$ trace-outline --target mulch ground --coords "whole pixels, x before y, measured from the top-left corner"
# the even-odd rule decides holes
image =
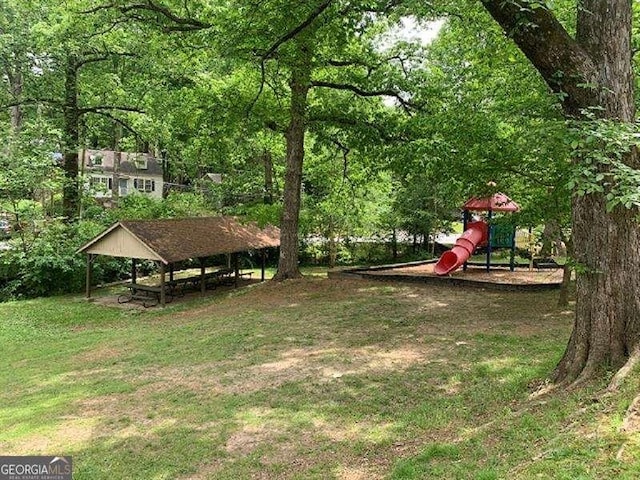
[[[561,282],[563,273],[562,269],[539,269],[517,268],[513,273],[507,268],[495,268],[488,272],[482,267],[470,267],[465,271],[460,269],[452,273],[448,277],[459,279],[467,279],[476,282],[497,283],[501,284],[522,285],[545,284],[553,284]],[[372,270],[367,272],[367,275],[398,276],[413,276],[438,277],[434,272],[434,263],[405,266],[381,270]]]

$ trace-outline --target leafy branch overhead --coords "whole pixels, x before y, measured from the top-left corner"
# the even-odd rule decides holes
[[[604,119],[592,119],[591,121],[572,122],[571,127],[573,156],[581,160],[574,165],[573,177],[570,181],[569,188],[581,196],[597,193],[605,194],[607,211],[611,212],[617,207],[640,209],[640,169],[634,167],[625,163],[625,156],[630,151],[639,147],[640,140],[636,125],[632,124]]]
[[[173,10],[152,0],[146,0],[145,2],[135,3],[125,3],[115,2],[103,4],[83,11],[86,14],[91,14],[103,11],[114,11],[118,12],[127,20],[151,24],[166,32],[192,32],[212,28],[213,24],[198,19],[193,16],[187,2],[184,3],[184,15],[177,13]]]
[[[492,16],[515,42],[548,83],[549,87],[558,95],[565,111],[571,116],[580,117],[582,109],[595,104],[598,95],[594,95],[594,86],[599,84],[598,73],[594,60],[580,37],[574,38],[570,35],[552,11],[542,2],[526,0],[482,0],[483,5]],[[546,38],[546,42],[540,42],[540,38]]]
[[[355,85],[334,83],[333,82],[317,81],[312,81],[311,84],[314,87],[331,88],[329,89],[348,91],[352,92],[358,96],[363,97],[391,97],[398,101],[404,110],[408,113],[417,108],[415,104],[405,98],[407,94],[393,89],[371,90],[372,91],[366,90]]]

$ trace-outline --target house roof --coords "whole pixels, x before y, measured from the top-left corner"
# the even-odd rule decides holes
[[[236,217],[224,217],[220,216],[177,219],[135,220],[121,221],[110,227],[81,248],[77,252],[132,258],[141,258],[161,261],[166,264],[193,258],[202,258],[222,254],[239,252],[279,246],[279,228],[271,226],[260,228],[254,223],[244,223]]]
[[[121,161],[119,168],[119,172],[127,174],[134,176],[158,176],[162,177],[163,174],[161,162],[152,157],[147,157],[147,168],[143,169],[136,166],[135,162],[129,161]]]
[[[85,171],[93,173],[113,173],[116,169],[115,164],[118,163],[117,169],[119,173],[134,176],[140,176],[145,177],[149,176],[162,177],[163,173],[162,160],[154,157],[150,153],[130,152],[116,152],[112,150],[106,150],[84,149],[79,157],[79,162],[81,162]],[[146,160],[146,168],[140,168],[136,164],[136,160]],[[94,163],[96,155],[102,158],[101,164],[95,165]]]
[[[202,178],[203,180],[207,180],[218,184],[222,183],[222,174],[220,173],[205,173]]]
[[[514,212],[521,210],[519,206],[503,193],[497,193],[490,197],[482,198],[473,197],[463,205],[463,210],[480,211]]]

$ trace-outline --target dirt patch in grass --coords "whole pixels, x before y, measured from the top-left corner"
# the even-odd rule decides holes
[[[272,388],[287,382],[309,379],[321,382],[329,382],[347,375],[361,375],[374,372],[381,373],[385,371],[401,371],[424,361],[428,351],[424,346],[416,345],[407,345],[399,349],[386,350],[384,344],[359,348],[317,348],[313,347],[288,349],[281,354],[279,360],[249,367],[249,373],[238,377],[245,380],[235,384],[239,391],[251,391],[268,387]]]
[[[225,450],[229,453],[238,456],[245,456],[249,454],[262,444],[263,444],[270,440],[275,436],[275,432],[265,426],[253,426],[244,426],[240,429],[232,434],[225,444]]]
[[[4,455],[37,455],[35,454],[46,455],[51,454],[52,451],[57,451],[60,445],[65,445],[67,448],[81,446],[92,438],[98,423],[95,418],[83,416],[79,417],[71,418],[62,418],[56,424],[43,429],[39,432],[26,438],[15,441],[0,442],[0,447]]]
[[[82,363],[105,362],[119,358],[123,353],[120,349],[103,345],[88,350],[75,356],[75,361]]]

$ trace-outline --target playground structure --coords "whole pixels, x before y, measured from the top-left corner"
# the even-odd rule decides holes
[[[486,247],[486,270],[490,271],[492,248],[511,248],[510,269],[514,271],[515,243],[515,228],[510,228],[509,231],[499,230],[497,225],[492,225],[493,212],[519,212],[519,206],[505,195],[501,193],[497,193],[490,197],[484,198],[472,198],[463,205],[464,217],[463,234],[457,239],[453,248],[443,253],[434,267],[434,272],[440,276],[447,275],[462,266],[466,270],[468,260],[478,248]],[[487,212],[487,221],[482,220],[470,221],[471,212]]]

